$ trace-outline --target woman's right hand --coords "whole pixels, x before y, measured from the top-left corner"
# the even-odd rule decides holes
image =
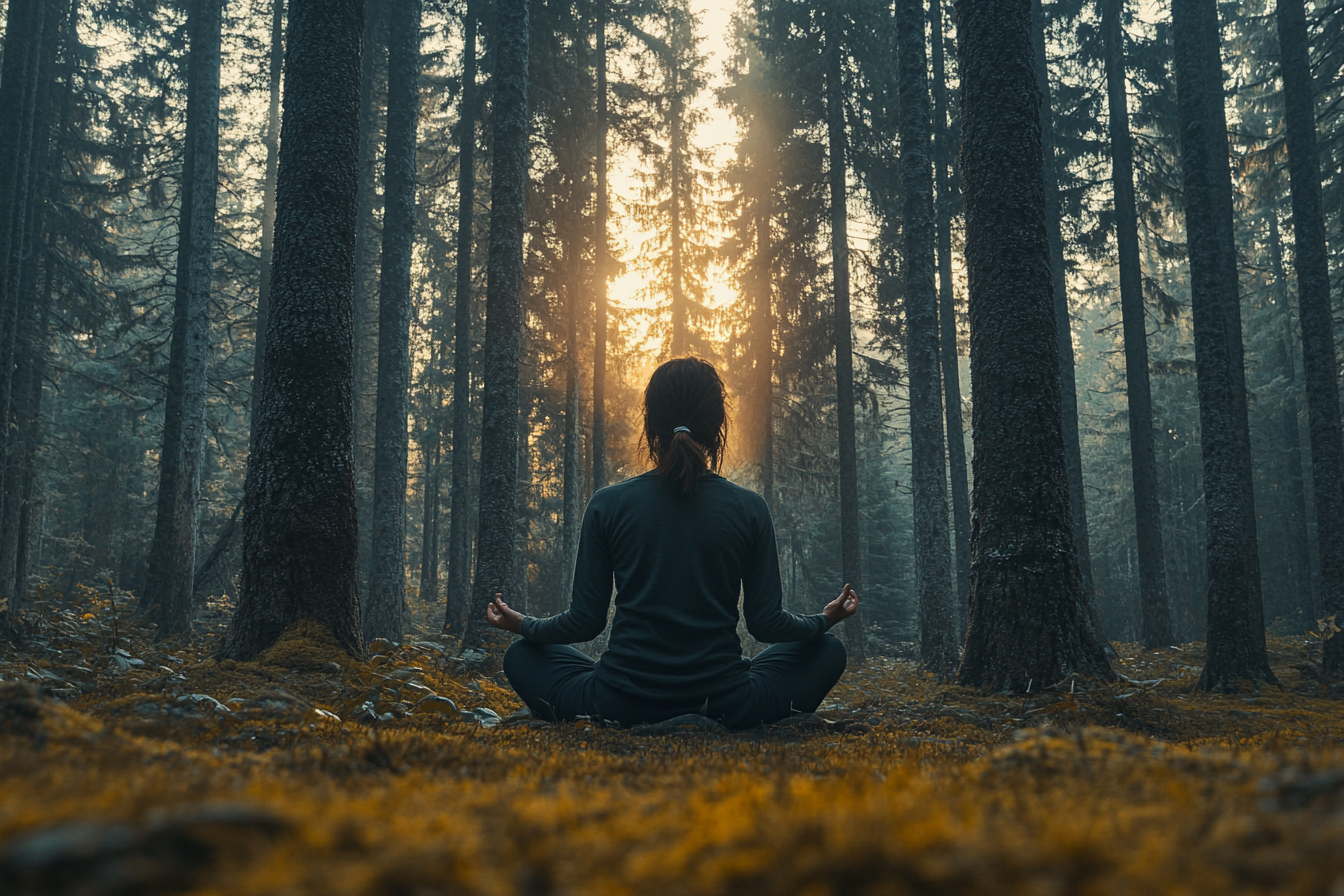
[[[852,616],[858,610],[858,598],[851,585],[847,583],[838,597],[827,605],[822,612],[826,618],[829,626],[833,626],[839,622]]]

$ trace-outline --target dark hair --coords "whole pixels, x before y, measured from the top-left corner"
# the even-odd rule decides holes
[[[644,394],[644,430],[642,438],[650,459],[655,465],[661,481],[679,486],[683,493],[694,493],[698,478],[708,470],[718,471],[721,467],[727,435],[726,392],[723,382],[712,364],[698,358],[686,357],[664,362],[652,375]],[[680,427],[688,428],[690,432],[673,432]]]

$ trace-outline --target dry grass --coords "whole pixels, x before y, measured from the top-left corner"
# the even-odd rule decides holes
[[[343,656],[314,629],[300,629],[253,664],[205,661],[209,646],[157,651],[118,625],[123,662],[106,661],[109,606],[91,595],[86,615],[54,619],[47,642],[1,657],[0,704],[0,892],[91,894],[667,894],[1219,894],[1249,892],[1344,894],[1344,714],[1305,669],[1311,646],[1300,639],[1273,641],[1274,663],[1286,687],[1233,695],[1190,694],[1200,664],[1199,644],[1150,654],[1122,644],[1122,671],[1137,682],[1091,689],[1076,681],[1027,699],[940,686],[910,663],[880,660],[846,676],[822,718],[745,734],[692,728],[650,734],[577,724],[549,726],[516,717],[498,724],[478,706],[507,718],[519,705],[489,664],[458,661],[440,642],[422,641],[358,663]]]

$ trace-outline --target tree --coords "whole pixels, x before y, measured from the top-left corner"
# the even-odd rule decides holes
[[[596,0],[597,12],[595,26],[596,48],[594,62],[596,73],[596,123],[594,168],[596,203],[594,226],[594,348],[593,357],[591,455],[591,485],[593,491],[606,487],[608,481],[606,439],[606,398],[608,323],[608,225],[609,209],[607,146],[608,138],[608,64],[607,41],[608,0]]]
[[[372,565],[364,623],[365,637],[400,641],[403,633],[402,612],[405,596],[405,503],[406,499],[410,378],[409,335],[411,312],[411,265],[416,218],[416,146],[420,105],[420,0],[390,0],[385,206],[379,306],[377,397],[374,463]]]
[[[967,643],[957,681],[964,685],[1025,691],[1044,688],[1073,673],[1108,678],[1112,674],[1103,647],[1088,620],[1074,543],[1061,414],[1058,343],[1046,213],[1040,122],[1041,95],[1035,62],[1031,0],[963,0],[957,5],[963,139],[961,157],[965,201],[973,405],[973,475],[972,590]]]
[[[1344,614],[1344,434],[1341,430],[1339,393],[1319,155],[1317,147],[1315,104],[1304,0],[1277,0],[1276,6],[1294,235],[1294,248],[1312,460],[1312,474],[1321,578],[1321,613],[1328,616]],[[1324,670],[1332,677],[1344,676],[1344,638],[1329,637],[1324,641]]]
[[[221,656],[246,660],[270,645],[292,624],[308,619],[326,628],[344,649],[357,656],[363,645],[356,586],[357,521],[355,512],[352,403],[354,258],[358,183],[361,37],[364,25],[362,0],[291,0],[285,54],[286,79],[278,176],[272,303],[267,321],[267,346],[254,443],[245,483],[244,552],[239,604],[221,649]]]
[[[1102,26],[1107,84],[1108,116],[1125,357],[1126,386],[1140,584],[1141,638],[1148,648],[1169,644],[1173,638],[1167,595],[1161,512],[1153,436],[1152,402],[1147,347],[1147,333],[1134,180],[1133,143],[1129,125],[1122,19],[1124,0],[1102,0]]]
[[[841,577],[861,594],[857,453],[855,437],[855,409],[847,215],[846,121],[842,85],[842,52],[837,8],[832,6],[824,12],[825,91],[826,126],[828,145],[828,178],[830,190],[831,249],[839,456],[841,564]],[[864,652],[861,616],[855,613],[845,631],[850,656],[856,662],[863,662]]]
[[[270,294],[274,238],[276,186],[279,152],[281,101],[284,49],[284,0],[269,0],[272,4],[272,25],[269,58],[269,99],[266,138],[267,147],[262,218],[262,234],[260,256],[260,284],[258,292],[252,387],[254,400],[260,393],[260,377],[264,366],[265,344],[265,327]],[[249,444],[254,437],[257,415],[253,412],[250,416],[252,430]]]
[[[1203,687],[1231,689],[1241,679],[1276,681],[1267,658],[1261,596],[1236,255],[1233,234],[1233,208],[1216,0],[1172,0],[1174,57],[1181,139],[1180,157],[1183,183],[1198,387],[1207,528],[1206,540],[1208,625],[1206,665],[1199,684]]]
[[[471,401],[472,244],[474,233],[477,61],[477,19],[474,2],[467,2],[463,15],[464,36],[462,90],[458,128],[458,215],[457,226],[452,418],[452,454],[450,480],[449,568],[446,605],[445,628],[449,628],[461,618],[461,613],[469,604],[471,574],[470,488],[472,460]]]
[[[529,44],[529,0],[499,0],[497,12],[490,237],[487,273],[485,359],[481,441],[481,480],[476,575],[464,638],[466,643],[478,642],[484,627],[484,608],[495,593],[503,592],[506,599],[524,607],[526,595],[518,595],[511,575],[517,502],[519,371],[522,333],[523,237],[527,175]]]
[[[194,0],[189,14],[190,44],[188,68],[187,130],[180,187],[177,274],[164,417],[156,523],[144,598],[159,625],[157,637],[191,633],[190,615],[196,547],[196,523],[205,422],[206,374],[209,351],[210,307],[213,285],[215,222],[218,188],[220,79],[222,15],[222,0]]]
[[[936,192],[935,221],[938,261],[938,286],[941,366],[944,392],[944,408],[955,540],[958,630],[964,629],[970,593],[970,510],[960,380],[956,303],[953,282],[951,227],[956,196],[950,173],[954,155],[954,138],[948,123],[942,0],[930,0],[930,12],[932,31],[931,45],[935,187]]]
[[[914,493],[915,573],[918,597],[921,658],[925,666],[941,676],[954,671],[959,656],[952,610],[952,575],[945,480],[946,456],[944,451],[934,236],[934,217],[929,90],[925,46],[925,18],[922,0],[898,0],[896,10],[900,108],[900,161],[904,191],[903,258],[907,361],[909,374],[912,481]]]

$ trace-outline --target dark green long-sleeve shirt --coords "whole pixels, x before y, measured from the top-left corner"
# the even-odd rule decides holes
[[[608,648],[597,664],[598,679],[629,694],[660,700],[712,697],[740,685],[749,674],[737,632],[739,592],[748,633],[763,643],[803,640],[829,628],[824,615],[800,616],[784,611],[774,525],[764,498],[713,473],[702,476],[696,495],[686,495],[651,472],[599,490],[589,502],[582,525],[570,609],[550,618],[524,617],[522,633],[526,639],[544,643],[571,643],[592,640],[605,628],[614,579],[617,601]]]

